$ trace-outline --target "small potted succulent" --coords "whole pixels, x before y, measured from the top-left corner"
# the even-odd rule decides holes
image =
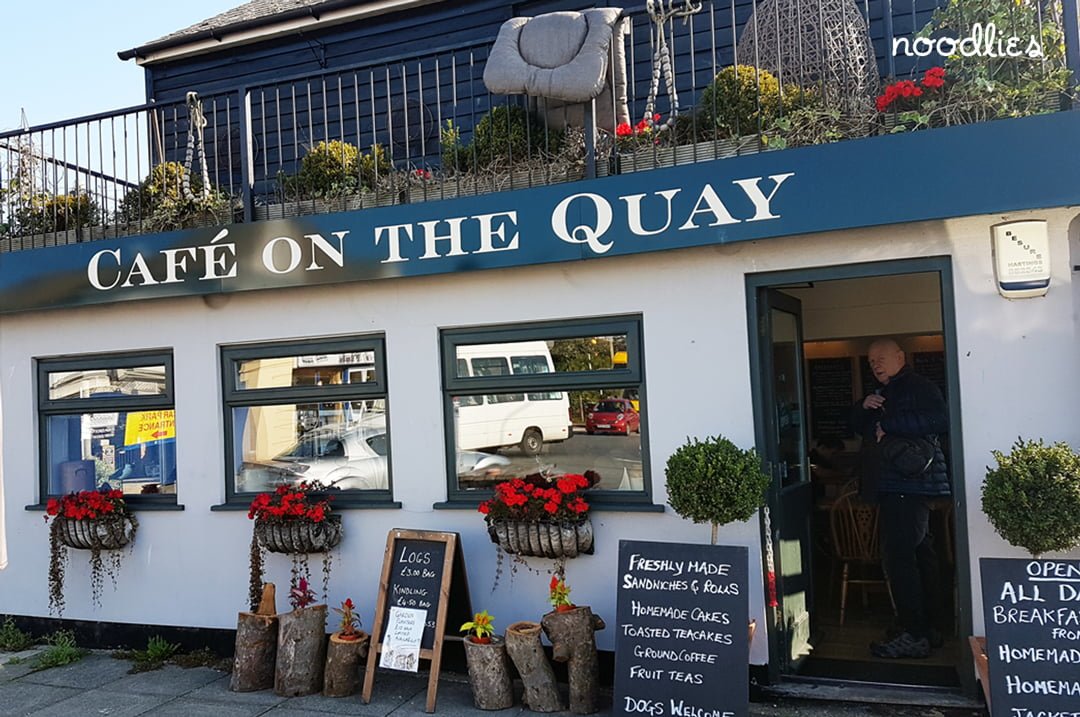
[[[360,661],[368,655],[369,635],[359,628],[361,622],[356,613],[355,606],[351,598],[347,598],[340,607],[332,609],[340,618],[339,629],[330,636],[324,672],[323,695],[331,697],[342,697],[352,695],[359,685]]]
[[[468,633],[464,640],[465,650],[470,682],[476,708],[486,710],[499,710],[509,708],[513,703],[513,692],[510,679],[509,666],[505,641],[501,636],[495,635],[493,618],[486,610],[474,614],[473,620],[464,623],[459,630]]]

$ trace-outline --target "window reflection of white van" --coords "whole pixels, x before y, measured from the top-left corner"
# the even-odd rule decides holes
[[[559,442],[568,439],[572,432],[569,414],[569,401],[565,392],[559,391],[464,396],[454,397],[458,450],[472,450],[516,445],[527,455],[538,455],[544,442]],[[465,345],[457,347],[457,376],[499,376],[525,374],[554,373],[554,366],[546,341],[527,341],[498,344]]]

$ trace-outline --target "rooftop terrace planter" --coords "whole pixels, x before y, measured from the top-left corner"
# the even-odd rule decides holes
[[[631,152],[621,151],[617,156],[618,173],[622,174],[649,170],[659,168],[758,153],[764,149],[757,134],[734,138],[700,142],[675,146],[644,147]]]

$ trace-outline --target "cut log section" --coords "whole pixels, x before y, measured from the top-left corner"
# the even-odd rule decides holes
[[[325,662],[327,640],[325,631],[327,608],[324,604],[297,609],[278,616],[279,625],[274,685],[274,694],[287,697],[303,696],[320,692],[323,686],[323,670]]]
[[[238,616],[234,663],[230,683],[230,691],[245,692],[268,689],[274,686],[274,677],[278,630],[278,619],[276,615],[264,615],[242,612]]]
[[[507,651],[521,677],[525,689],[524,698],[525,703],[531,711],[544,713],[562,711],[563,708],[552,667],[545,654],[541,642],[541,625],[535,622],[523,621],[514,623],[507,628],[506,635]]]
[[[598,671],[598,657],[595,640],[595,631],[597,624],[589,607],[578,607],[564,612],[550,612],[543,616],[541,624],[553,647],[553,658],[557,661],[567,663],[570,699],[570,711],[576,714],[591,714],[597,711]]]
[[[501,710],[513,706],[513,693],[507,657],[506,645],[502,637],[492,635],[490,643],[483,644],[475,642],[469,637],[464,638],[464,643],[470,683],[476,708],[483,710]]]
[[[340,632],[336,632],[331,635],[327,651],[324,674],[323,695],[329,697],[345,697],[353,694],[359,686],[361,660],[366,658],[369,646],[369,635],[361,631],[359,639],[353,640],[342,639]]]

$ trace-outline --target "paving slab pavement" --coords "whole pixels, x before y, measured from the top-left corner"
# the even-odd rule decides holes
[[[94,717],[134,717],[140,715],[159,717],[292,717],[327,715],[358,715],[362,717],[418,717],[425,715],[426,675],[379,671],[370,704],[364,704],[358,695],[344,698],[327,698],[320,695],[292,698],[277,697],[270,690],[239,694],[228,690],[229,675],[207,667],[185,668],[170,666],[151,672],[128,674],[130,662],[112,658],[110,652],[93,651],[76,664],[34,672],[28,665],[38,650],[20,652],[12,665],[13,653],[0,653],[0,717]],[[986,717],[982,709],[897,706],[886,704],[865,704],[781,697],[751,704],[751,717]],[[445,717],[478,717],[492,714],[474,708],[467,680],[463,675],[445,673],[440,677],[436,714]],[[530,712],[521,706],[520,694],[515,707],[499,712],[499,717],[523,717]],[[609,717],[613,714],[609,694],[604,697],[598,717]],[[555,714],[569,717],[569,712]]]

